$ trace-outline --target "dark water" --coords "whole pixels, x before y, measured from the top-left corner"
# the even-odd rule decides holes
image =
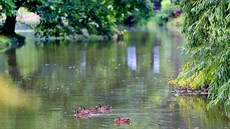
[[[21,33],[27,37],[25,45],[15,50],[13,49],[0,55],[0,129],[105,129],[118,128],[141,129],[223,129],[229,127],[229,120],[225,117],[221,115],[218,109],[206,110],[207,100],[197,97],[176,97],[171,95],[172,88],[167,84],[167,79],[174,77],[181,71],[182,66],[185,62],[185,58],[181,54],[180,48],[185,42],[180,33],[161,29],[155,30],[135,30],[126,34],[123,42],[115,43],[110,42],[76,43],[65,41],[59,41],[45,42],[35,41],[31,32]],[[113,108],[112,112],[92,116],[87,119],[76,119],[72,116],[74,109],[82,105],[88,107],[93,107],[100,103],[103,105],[111,105]],[[130,117],[132,120],[131,125],[122,125],[118,127],[113,120],[117,117]]]

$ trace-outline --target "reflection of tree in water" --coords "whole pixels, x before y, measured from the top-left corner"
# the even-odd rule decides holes
[[[31,75],[28,76],[30,77],[25,78],[22,76],[20,72],[17,64],[16,49],[11,49],[11,50],[6,52],[8,58],[7,62],[8,60],[8,70],[9,74],[12,78],[13,80],[19,84],[20,84],[21,87],[25,89],[31,89],[33,88],[33,84],[31,83],[36,80],[36,76],[40,74],[40,70],[38,70],[34,71]]]
[[[183,124],[179,127],[185,128],[189,128],[194,129],[192,128],[211,129],[216,129],[217,126],[218,128],[219,127],[221,129],[227,128],[223,126],[226,125],[227,125],[228,122],[226,118],[224,122],[223,120],[225,119],[219,119],[221,114],[219,114],[218,109],[212,108],[214,109],[209,110],[208,111],[206,107],[207,105],[207,99],[196,96],[186,96],[174,97],[176,96],[170,98],[173,100],[175,100],[170,102],[169,105],[169,109],[174,112],[177,108],[178,109],[177,111],[184,120]],[[220,123],[219,124],[218,126],[216,124],[216,123]]]
[[[3,72],[5,67],[5,62],[4,61],[0,61],[0,72]],[[0,58],[1,60],[5,60],[5,56],[4,55],[0,53]]]
[[[28,76],[23,76],[20,71],[18,67],[17,60],[16,51],[14,48],[6,53],[8,58],[8,70],[9,74],[14,82],[21,88],[26,90],[31,89],[39,89],[39,92],[41,89],[43,93],[47,92],[43,89],[44,85],[41,85],[41,81],[43,84],[44,82],[40,80],[42,80],[44,79],[43,75],[51,74],[53,73],[55,69],[51,70],[49,67],[43,68],[44,67],[39,67],[34,71],[31,72],[26,75]],[[48,98],[54,101],[46,101],[42,100],[41,102],[45,104],[42,105],[48,105],[44,107],[46,108],[44,109],[50,108],[51,103],[57,104],[57,101],[63,103],[62,105],[63,107],[61,111],[62,115],[66,111],[68,106],[67,105],[68,99],[64,94],[63,92],[58,93],[57,91],[56,93],[52,94],[44,94],[42,95],[47,97],[42,97],[42,99],[47,98]],[[47,83],[48,84],[44,86],[48,86],[51,84]],[[35,116],[32,115],[33,119]],[[36,85],[39,84],[40,82],[40,85]],[[26,97],[25,99],[27,99]],[[35,113],[34,115],[36,115]],[[34,87],[35,86],[37,87]]]
[[[181,35],[174,31],[172,31],[168,34],[171,34],[169,35],[171,38],[170,37],[171,41],[170,39],[171,43],[171,62],[172,60],[175,64],[176,77],[177,76],[177,74],[178,76],[181,71],[181,63],[178,56],[181,55],[177,53],[180,51],[176,51],[174,50],[179,48],[175,48],[182,39]]]
[[[16,55],[16,51],[17,50],[13,49],[12,50],[7,52],[8,60],[8,68],[9,70],[8,71],[14,81],[18,81],[21,80],[22,77],[21,76],[19,71],[17,67]]]
[[[174,96],[169,96],[168,100],[166,105],[168,109],[169,112],[167,118],[163,118],[161,119],[165,119],[164,125],[172,125],[172,127],[187,129],[192,129],[196,128],[201,129],[216,129],[216,127],[221,128],[219,129],[224,129],[228,122],[227,119],[220,119],[220,115],[218,111],[218,109],[207,110],[206,105],[207,107],[207,99],[196,96],[182,96],[178,97]],[[216,125],[217,122],[220,125]]]

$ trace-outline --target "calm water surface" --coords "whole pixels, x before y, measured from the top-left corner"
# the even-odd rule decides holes
[[[157,30],[134,30],[127,33],[124,38],[124,42],[114,43],[108,42],[80,43],[76,43],[65,41],[59,41],[47,42],[35,41],[31,32],[21,33],[27,37],[25,45],[17,49],[13,49],[0,54],[0,129],[113,129],[117,128],[140,129],[223,129],[229,127],[229,120],[223,116],[215,109],[207,111],[206,108],[207,100],[196,97],[176,97],[171,95],[171,88],[167,84],[167,79],[174,77],[181,71],[182,66],[185,62],[185,57],[182,56],[179,48],[183,45],[185,41],[180,33],[163,29]],[[73,111],[80,106],[93,107],[100,103],[103,105],[111,105],[113,108],[112,112],[92,116],[87,119],[75,119],[73,116]],[[130,117],[132,120],[131,125],[122,125],[118,127],[114,122],[115,117]]]

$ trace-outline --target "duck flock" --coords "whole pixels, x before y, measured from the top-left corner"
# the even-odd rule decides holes
[[[87,108],[83,106],[82,106],[77,110],[76,110],[74,115],[76,118],[87,119],[90,115],[102,113],[106,113],[111,111],[112,107],[113,106],[107,105],[103,106],[100,104],[99,104],[95,107],[91,108]],[[122,118],[120,117],[118,117],[114,120],[115,122],[118,126],[121,125],[126,124],[130,124],[131,122],[131,118],[122,117]]]

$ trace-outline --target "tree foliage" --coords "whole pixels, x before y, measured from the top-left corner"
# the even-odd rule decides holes
[[[202,88],[208,86],[209,92],[209,98],[211,99],[210,106],[217,105],[223,105],[229,108],[230,106],[230,36],[230,0],[223,0],[219,1],[213,0],[187,0],[185,1],[181,1],[181,3],[185,18],[183,29],[183,31],[188,40],[186,48],[186,52],[192,55],[192,59],[186,64],[182,72],[177,79],[179,85],[184,86],[189,86],[193,88]]]
[[[1,0],[0,2],[2,6],[0,9],[0,13],[9,16],[16,16],[18,8],[22,7],[26,7],[28,10],[37,14],[41,17],[39,25],[36,28],[37,34],[47,36],[58,36],[62,35],[83,34],[83,30],[88,30],[86,31],[90,34],[105,35],[110,37],[112,35],[116,32],[116,27],[118,22],[122,20],[131,15],[136,16],[136,20],[138,20],[137,16],[142,15],[142,18],[146,18],[152,14],[152,9],[153,7],[150,0],[141,0],[143,1],[137,0],[5,0]],[[20,5],[17,3],[21,3]]]

